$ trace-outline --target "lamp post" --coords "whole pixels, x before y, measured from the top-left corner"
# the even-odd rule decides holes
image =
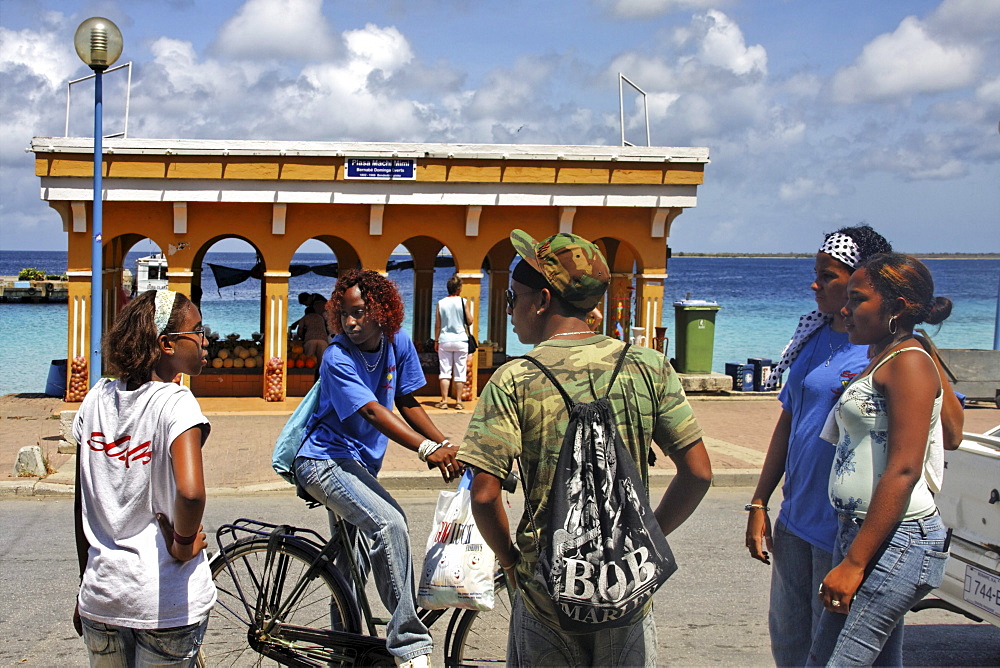
[[[103,253],[102,140],[103,136],[102,107],[102,74],[121,56],[123,45],[122,33],[113,22],[100,16],[86,19],[77,29],[74,38],[74,45],[77,53],[83,62],[95,72],[95,83],[92,238],[90,320],[90,333],[89,380],[92,387],[102,372],[101,347],[103,316]]]

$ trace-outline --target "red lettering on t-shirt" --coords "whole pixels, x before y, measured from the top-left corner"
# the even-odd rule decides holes
[[[109,458],[124,462],[126,468],[130,468],[131,463],[147,464],[151,461],[152,455],[151,441],[147,441],[130,448],[129,443],[132,437],[127,435],[110,442],[107,441],[105,435],[100,432],[93,432],[87,443],[91,450],[97,452],[102,452]]]

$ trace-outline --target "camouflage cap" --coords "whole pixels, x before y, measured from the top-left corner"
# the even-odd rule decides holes
[[[576,307],[589,310],[601,302],[611,279],[610,271],[603,255],[595,244],[574,234],[561,233],[551,236],[539,243],[523,230],[515,229],[510,233],[510,239],[518,255],[531,266],[542,274],[553,289],[565,300]]]

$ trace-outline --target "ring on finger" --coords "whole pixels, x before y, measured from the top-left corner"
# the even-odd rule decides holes
[[[839,607],[841,606],[841,602],[838,600],[835,599],[831,601],[831,605],[834,607]]]

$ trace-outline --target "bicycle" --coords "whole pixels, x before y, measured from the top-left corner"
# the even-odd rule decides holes
[[[286,666],[396,665],[377,629],[389,621],[374,617],[355,558],[344,519],[337,517],[335,534],[327,541],[314,530],[242,518],[220,527],[216,533],[220,551],[209,561],[218,592],[218,600],[210,618],[198,663],[206,667],[261,665],[266,658]],[[506,639],[492,640],[481,631],[485,628],[506,628],[511,613],[504,574],[500,569],[495,578],[495,609],[487,613],[464,609],[418,610],[419,617],[429,629],[441,618],[450,615],[445,635],[444,654],[446,666],[479,666],[506,662]],[[338,550],[350,564],[351,583],[332,562]]]

